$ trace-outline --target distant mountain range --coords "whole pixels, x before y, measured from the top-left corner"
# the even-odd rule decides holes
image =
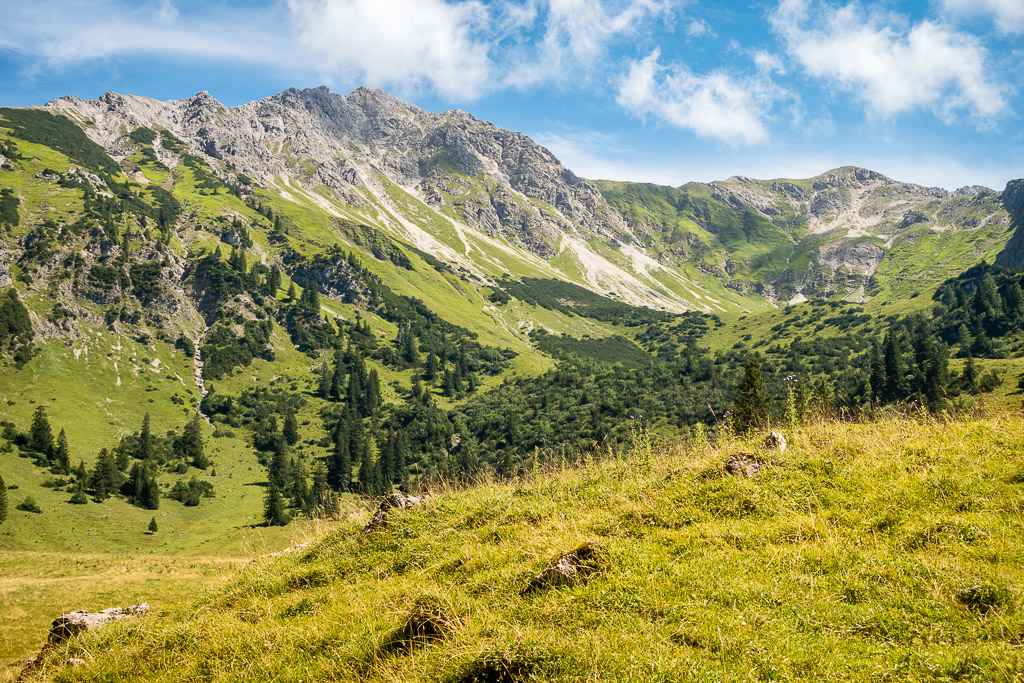
[[[721,182],[672,186],[583,180],[525,135],[504,130],[458,109],[434,115],[376,89],[362,88],[342,97],[322,88],[288,91],[237,107],[226,108],[207,93],[168,102],[110,92],[91,102],[65,96],[46,105],[46,110],[70,117],[137,181],[146,182],[145,170],[136,167],[141,146],[128,135],[138,127],[171,131],[221,179],[240,173],[271,193],[342,220],[367,225],[490,282],[505,273],[564,279],[630,303],[674,311],[752,309],[811,298],[903,297],[955,274],[980,258],[995,259],[1009,239],[1011,222],[999,192],[974,185],[952,192],[899,182],[865,169],[841,167],[810,179],[759,181],[737,176]],[[162,147],[158,138],[151,150],[164,165],[175,169],[179,155]]]

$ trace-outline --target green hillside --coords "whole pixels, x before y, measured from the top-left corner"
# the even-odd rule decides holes
[[[638,433],[629,449],[562,470],[539,469],[512,482],[475,484],[462,491],[438,489],[426,504],[395,515],[384,530],[361,536],[361,522],[339,523],[296,554],[257,561],[194,601],[69,642],[51,653],[33,680],[381,680],[509,681],[644,680],[1013,680],[1024,668],[1019,614],[1022,554],[1019,514],[1024,433],[1016,415],[996,414],[987,417],[937,420],[887,416],[868,424],[813,423],[789,433],[791,447],[781,454],[723,436],[653,447]],[[585,542],[598,548],[575,584],[521,592],[549,560]],[[728,456],[745,447],[755,453],[762,470],[750,479],[723,473]],[[86,659],[84,666],[63,666],[68,658]]]

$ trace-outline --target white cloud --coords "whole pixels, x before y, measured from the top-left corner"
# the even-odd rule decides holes
[[[243,10],[233,10],[230,17],[218,15],[216,9],[205,10],[202,17],[182,17],[174,5],[166,1],[154,8],[123,5],[113,0],[91,0],[80,2],[69,0],[54,0],[46,3],[15,3],[5,8],[0,26],[0,48],[31,57],[50,67],[62,67],[88,60],[124,55],[152,54],[175,55],[204,59],[225,59],[286,66],[293,66],[301,62],[287,45],[279,30],[280,17],[250,15]]]
[[[959,15],[980,15],[991,16],[997,29],[1004,34],[1013,34],[1018,35],[1024,33],[1024,0],[943,0],[943,6],[949,12]]]
[[[865,11],[855,4],[838,7],[815,2],[813,17],[809,0],[783,0],[771,17],[772,28],[784,39],[789,55],[813,76],[825,79],[862,100],[876,114],[887,116],[922,108],[930,108],[947,121],[952,120],[955,112],[966,110],[979,119],[988,119],[1002,113],[1007,107],[1002,90],[986,67],[988,52],[976,37],[930,21],[910,25],[900,16]]]
[[[474,0],[450,3],[442,0],[287,0],[302,45],[312,56],[315,66],[325,78],[338,77],[346,81],[362,81],[371,85],[396,86],[403,90],[427,86],[443,96],[473,98],[482,94],[490,77],[492,65],[488,53],[489,45],[475,37],[488,29],[488,15],[484,6]]]
[[[712,28],[704,19],[692,19],[686,27],[686,36],[691,39],[707,36],[712,37],[717,37],[717,33]]]
[[[536,28],[541,34],[539,40],[534,41],[527,36],[520,36],[520,47],[509,55],[509,72],[505,80],[508,85],[523,88],[547,82],[566,82],[570,80],[584,80],[602,64],[611,43],[623,36],[636,34],[646,20],[659,16],[668,16],[674,3],[670,0],[529,0],[528,6],[535,8]]]
[[[660,54],[657,50],[645,58],[631,63],[628,72],[619,83],[617,103],[629,113],[639,116],[653,116],[675,127],[690,130],[701,136],[714,138],[733,144],[757,144],[767,140],[768,132],[763,117],[778,95],[768,82],[736,78],[722,71],[717,71],[702,75],[695,74],[682,64],[661,65],[659,61]]]
[[[764,51],[757,51],[754,56],[754,61],[758,71],[766,73],[774,73],[785,74],[785,68],[781,58],[774,54]]]

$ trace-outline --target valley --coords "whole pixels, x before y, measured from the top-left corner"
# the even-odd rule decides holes
[[[383,496],[395,490],[429,492],[439,511],[412,515],[407,552],[422,560],[424,537],[454,533],[431,570],[477,582],[475,595],[401,585],[384,590],[395,615],[425,590],[458,614],[460,652],[492,652],[479,597],[520,580],[529,562],[509,549],[528,535],[533,560],[594,536],[622,558],[657,536],[689,558],[705,536],[735,561],[719,592],[677,600],[658,588],[635,614],[608,607],[597,588],[586,597],[636,633],[641,618],[665,624],[663,647],[701,649],[705,670],[736,673],[735,652],[750,647],[739,626],[727,626],[729,582],[766,562],[788,562],[801,589],[819,573],[812,565],[863,552],[884,510],[858,508],[849,492],[867,485],[881,452],[919,470],[919,480],[882,467],[893,489],[910,498],[899,536],[858,566],[861,579],[822,569],[833,595],[875,596],[869,565],[897,558],[907,535],[936,515],[955,520],[932,534],[957,555],[953,568],[920,551],[941,589],[897,582],[917,611],[980,575],[999,588],[1014,585],[1017,434],[1024,379],[1024,275],[1020,270],[1021,180],[999,190],[973,186],[950,191],[900,182],[863,168],[841,167],[807,179],[756,180],[744,177],[672,187],[580,178],[534,141],[456,109],[435,115],[373,88],[337,96],[321,86],[227,108],[207,93],[167,102],[112,92],[90,101],[65,96],[40,107],[0,109],[0,471],[7,508],[0,525],[2,658],[12,678],[60,612],[148,600],[167,615],[200,603],[217,607],[187,628],[192,668],[211,656],[198,642],[225,614],[245,632],[299,616],[313,639],[323,608],[337,590],[289,560],[295,584],[279,591],[261,564],[236,572],[246,560],[306,542],[380,559],[390,569],[362,584],[366,568],[349,567],[362,606],[385,575],[402,575],[398,530],[356,546],[349,539]],[[1011,636],[955,610],[948,624],[961,635],[912,665],[918,673],[968,660],[961,642],[999,642],[973,663],[986,672],[1020,664]],[[756,450],[769,426],[787,430],[799,455],[780,457],[765,494],[755,482],[702,478],[737,448]],[[517,647],[477,658],[515,663],[528,650],[540,667],[574,658],[571,647],[542,633],[534,620],[583,617],[568,605],[497,615],[503,635],[520,616],[532,625]],[[387,617],[343,656],[352,676],[400,677],[395,662],[373,649],[395,620]],[[780,641],[759,655],[764,666],[818,675],[823,671]],[[848,599],[842,619],[854,633],[897,627],[898,605],[871,622]],[[988,450],[1006,460],[997,473],[954,487],[958,443],[969,443],[966,467],[995,468]],[[679,469],[689,490],[722,497],[719,515],[664,489]],[[682,621],[668,604],[718,603],[715,627]],[[568,510],[575,526],[557,519],[553,501],[575,490],[606,507]],[[986,568],[955,531],[976,524],[991,562]],[[744,588],[749,619],[772,623],[767,604]],[[742,388],[756,370],[761,405],[741,411]],[[950,485],[970,504],[962,509],[923,492]],[[415,670],[424,677],[442,671],[441,655],[426,654]],[[102,675],[126,676],[124,653],[103,660]],[[894,651],[843,653],[893,667]],[[942,435],[940,465],[929,466],[931,429]],[[488,549],[475,556],[467,533],[486,529]],[[819,597],[798,620],[812,624],[831,598]],[[509,509],[511,537],[483,510]],[[629,571],[614,572],[619,599],[634,588]],[[635,674],[628,661],[597,658],[602,666]],[[814,465],[835,495],[814,491]],[[835,636],[820,631],[811,648],[830,648]],[[279,646],[300,659],[297,634]],[[658,506],[679,503],[678,515],[664,520]],[[902,647],[932,627],[897,635]],[[311,559],[333,573],[341,560]],[[751,550],[764,540],[775,555]],[[157,678],[164,664],[146,660]]]

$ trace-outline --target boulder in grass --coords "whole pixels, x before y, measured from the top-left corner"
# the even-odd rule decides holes
[[[362,531],[362,534],[368,534],[385,526],[393,511],[397,509],[406,509],[424,503],[424,498],[415,496],[409,496],[396,492],[385,496],[378,507],[371,520],[367,523]]]
[[[77,611],[59,616],[53,621],[48,640],[50,644],[55,645],[60,643],[83,632],[93,630],[107,625],[113,622],[145,615],[150,610],[149,603],[142,603],[123,608],[115,607],[92,613],[85,611]]]
[[[603,570],[604,566],[601,548],[597,544],[590,542],[585,542],[573,550],[563,554],[554,559],[545,570],[536,576],[520,591],[520,595],[525,595],[535,591],[558,586],[572,585],[590,578]]]
[[[763,465],[756,459],[753,453],[742,451],[728,457],[724,466],[725,473],[731,475],[752,478],[760,474]]]
[[[787,447],[787,441],[782,433],[778,431],[772,431],[765,439],[763,443],[763,448],[767,450],[776,451],[780,453],[784,453]]]
[[[141,617],[149,612],[150,607],[148,603],[141,603],[124,608],[116,607],[93,613],[85,611],[77,611],[62,615],[53,620],[47,641],[38,656],[29,658],[22,671],[22,678],[29,675],[43,664],[51,649],[55,648],[65,641],[82,633],[101,628],[114,622],[129,618]],[[85,660],[74,658],[66,661],[68,666],[80,666],[86,664]]]

